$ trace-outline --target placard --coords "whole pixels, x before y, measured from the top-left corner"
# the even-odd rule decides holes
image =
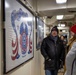
[[[33,58],[34,54],[34,47],[33,49],[34,41],[34,31],[33,33],[34,29],[34,15],[25,7],[24,6],[19,0],[7,0],[3,1],[5,2],[5,17],[4,15],[5,19],[5,25],[4,34],[5,38],[4,41],[5,39],[4,44],[5,48],[4,49],[4,73],[7,73],[12,70],[24,63],[30,59]]]
[[[36,46],[37,50],[39,50],[41,46],[41,43],[44,37],[44,22],[38,17],[36,17],[36,31],[37,29],[36,34]]]

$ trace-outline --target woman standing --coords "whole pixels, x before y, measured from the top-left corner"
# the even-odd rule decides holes
[[[76,24],[74,25],[70,28],[70,29],[72,37],[69,41],[68,46],[68,53],[67,53],[65,62],[66,66],[66,70],[65,75],[76,75]]]

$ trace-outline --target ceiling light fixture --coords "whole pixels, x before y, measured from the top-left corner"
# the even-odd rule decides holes
[[[62,30],[62,32],[66,32],[66,30]]]
[[[66,0],[56,0],[56,3],[59,4],[66,3],[68,1]]]
[[[57,14],[56,19],[61,20],[63,17],[63,15],[58,15]]]
[[[59,22],[58,27],[65,27],[65,24],[60,24]]]

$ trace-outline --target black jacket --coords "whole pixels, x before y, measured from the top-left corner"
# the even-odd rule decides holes
[[[45,38],[44,38],[41,45],[41,53],[45,59],[44,65],[45,63],[45,69],[56,70],[54,69],[59,69],[60,65],[60,61],[64,61],[64,60],[65,54],[64,56],[65,52],[64,54],[65,50],[65,47],[64,49],[63,43],[58,36],[56,44],[53,39],[49,36]],[[48,58],[48,59],[47,60],[47,58]],[[49,59],[50,59],[50,60],[49,61]]]

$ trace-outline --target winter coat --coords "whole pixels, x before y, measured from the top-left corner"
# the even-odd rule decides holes
[[[72,67],[73,62],[76,57],[76,42],[74,42],[71,48],[66,57],[65,64],[66,62],[66,70],[65,75],[71,75]],[[76,75],[76,59],[73,66],[73,70],[72,75]]]
[[[61,68],[60,67],[60,63],[63,61],[64,61],[65,54],[64,56],[65,49],[62,42],[58,36],[56,43],[54,41],[49,35],[48,37],[44,38],[41,45],[41,53],[45,59],[44,64],[45,68],[43,69],[48,69],[53,70]],[[47,58],[48,58],[48,59],[47,60]]]

